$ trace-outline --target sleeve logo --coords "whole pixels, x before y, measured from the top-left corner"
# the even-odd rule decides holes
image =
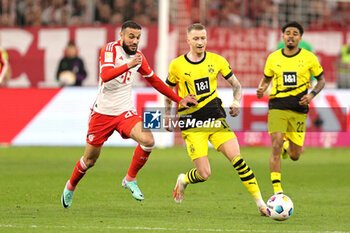
[[[113,62],[113,53],[111,52],[105,52],[105,57],[104,61],[107,62]]]

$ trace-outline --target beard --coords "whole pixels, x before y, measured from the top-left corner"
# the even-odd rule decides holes
[[[287,45],[287,48],[290,50],[292,50],[296,47],[293,45]]]
[[[127,45],[126,46],[124,42],[122,45],[122,46],[125,52],[129,55],[135,55],[137,51],[137,46],[136,49],[135,51],[130,50],[128,46]]]

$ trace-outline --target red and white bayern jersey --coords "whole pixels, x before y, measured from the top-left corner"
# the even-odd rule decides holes
[[[139,72],[144,78],[151,77],[154,73],[150,67],[144,55],[139,51],[136,52],[142,55],[142,63],[107,82],[103,82],[101,78],[101,72],[103,67],[119,67],[127,63],[132,59],[134,55],[130,55],[125,52],[120,43],[120,41],[116,41],[105,44],[100,53],[99,86],[98,95],[93,107],[93,110],[99,113],[107,115],[119,115],[126,111],[132,110],[137,111],[132,101],[132,84]]]

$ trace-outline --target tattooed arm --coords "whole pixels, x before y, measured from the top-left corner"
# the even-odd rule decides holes
[[[240,107],[240,103],[242,96],[242,90],[241,85],[237,78],[236,79],[235,75],[232,75],[227,81],[229,82],[232,87],[234,100],[232,105],[230,105],[230,115],[233,117],[238,116],[240,112],[239,107]]]

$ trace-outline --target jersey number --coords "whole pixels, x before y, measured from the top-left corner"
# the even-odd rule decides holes
[[[195,89],[196,91],[196,95],[200,95],[208,93],[210,93],[210,90],[209,77],[204,77],[206,78],[202,78],[200,79],[194,80]]]
[[[297,72],[283,72],[283,86],[288,86],[286,87],[293,86],[297,86]]]
[[[299,133],[304,132],[304,122],[297,122],[297,127],[296,131]]]

